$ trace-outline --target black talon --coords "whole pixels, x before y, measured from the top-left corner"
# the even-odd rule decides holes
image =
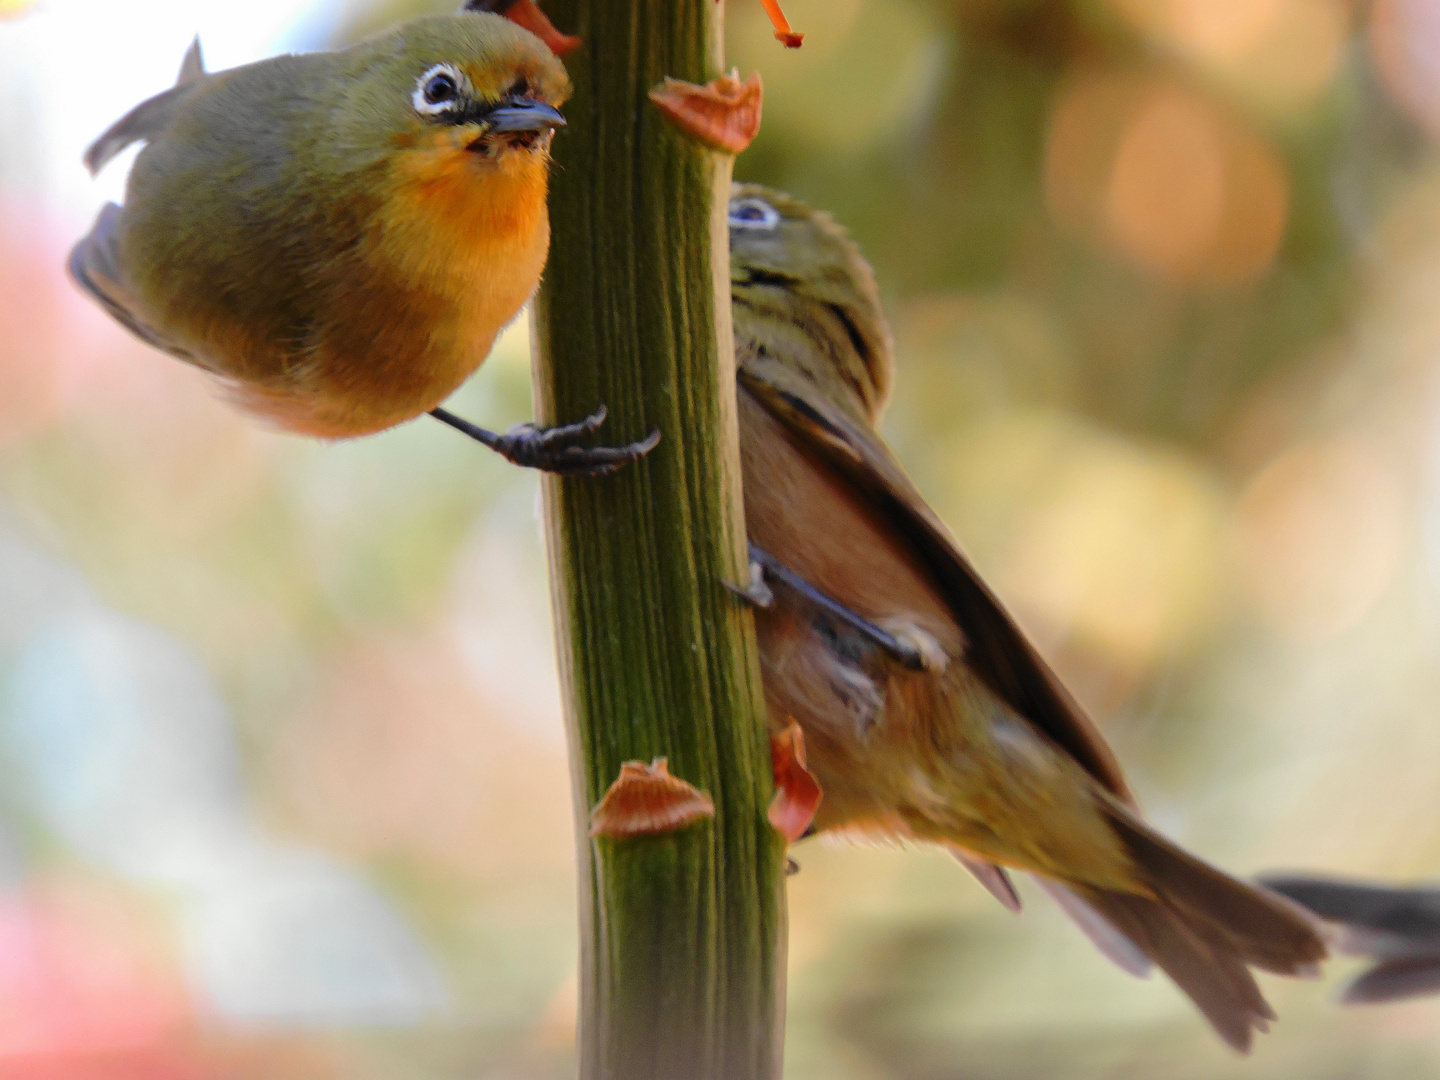
[[[529,423],[519,425],[503,435],[473,424],[440,407],[431,410],[431,415],[496,452],[514,464],[566,476],[603,476],[641,458],[656,446],[661,438],[657,429],[644,439],[618,447],[581,447],[570,444],[593,433],[605,422],[607,411],[603,403],[594,413],[578,422],[544,428]]]
[[[919,648],[901,640],[834,600],[754,544],[749,544],[751,564],[758,564],[766,576],[781,583],[830,615],[864,635],[908,668],[918,671],[927,669],[926,660]]]
[[[595,412],[580,421],[546,428],[537,428],[532,424],[524,424],[518,427],[535,431],[537,445],[547,449],[564,444],[571,440],[594,433],[602,426],[608,414],[608,408],[602,403]]]

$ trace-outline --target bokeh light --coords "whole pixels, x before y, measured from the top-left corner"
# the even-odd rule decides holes
[[[1070,89],[1056,110],[1048,140],[1046,181],[1051,211],[1061,223],[1085,233],[1120,254],[1169,279],[1220,287],[1252,278],[1272,263],[1284,234],[1289,202],[1288,179],[1282,161],[1266,142],[1207,99],[1176,85],[1125,75],[1083,79]]]
[[[1406,502],[1398,476],[1380,453],[1356,439],[1335,438],[1324,443],[1294,445],[1249,480],[1236,512],[1244,577],[1261,612],[1282,632],[1304,638],[1324,638],[1353,626],[1373,605],[1398,571],[1405,541]]]
[[[1286,112],[1313,105],[1334,79],[1347,46],[1351,6],[1344,0],[1111,0],[1111,6],[1151,41],[1176,54],[1241,99],[1269,109]]]
[[[1380,78],[1396,103],[1433,136],[1440,136],[1440,8],[1426,0],[1376,0],[1370,12],[1370,43]]]

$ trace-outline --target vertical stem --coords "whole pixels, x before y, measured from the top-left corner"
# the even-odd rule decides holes
[[[629,441],[659,427],[663,441],[646,459],[605,479],[545,479],[545,517],[569,731],[579,847],[582,937],[580,1055],[583,1080],[779,1080],[784,990],[783,846],[764,816],[771,791],[768,741],[752,619],[723,586],[746,577],[729,298],[727,204],[731,160],[684,139],[647,103],[647,91],[666,75],[704,83],[721,72],[721,5],[714,0],[549,0],[546,11],[562,30],[582,36],[584,47],[569,58],[576,91],[556,143],[551,202],[552,255],[536,305],[537,402],[546,423],[575,420],[603,403],[610,409],[605,441]],[[716,817],[681,831],[623,841],[587,839],[588,815],[626,761],[668,757],[672,772],[713,796]]]

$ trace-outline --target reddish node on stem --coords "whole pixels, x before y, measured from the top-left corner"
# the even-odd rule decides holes
[[[823,795],[821,787],[813,774],[806,768],[803,731],[793,721],[784,732],[771,738],[772,766],[776,791],[768,810],[768,821],[792,843],[799,839],[809,828]]]
[[[637,761],[623,763],[620,774],[591,813],[590,837],[620,838],[674,831],[714,814],[713,800],[694,786],[669,774],[666,757],[657,758],[649,765]]]
[[[804,35],[792,31],[782,10],[778,0],[761,0],[767,14],[775,29],[774,37],[788,48],[800,48]]]
[[[735,70],[703,86],[667,77],[664,82],[650,91],[649,98],[664,115],[684,131],[705,145],[724,152],[739,154],[751,144],[760,127],[763,85],[758,71],[742,84]]]
[[[539,37],[558,56],[563,56],[582,45],[581,38],[559,32],[533,0],[465,0],[460,10],[488,12],[499,14]]]

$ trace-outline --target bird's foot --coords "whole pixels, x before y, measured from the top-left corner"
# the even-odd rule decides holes
[[[658,429],[642,440],[620,446],[582,447],[573,444],[597,431],[606,419],[607,411],[603,404],[596,412],[576,423],[545,427],[528,423],[519,425],[502,435],[470,423],[441,408],[431,409],[431,415],[493,450],[514,464],[566,476],[603,476],[639,459],[652,450],[661,439]]]
[[[773,600],[773,595],[765,579],[777,582],[794,592],[832,618],[858,632],[907,668],[918,671],[944,670],[943,653],[930,636],[906,624],[906,630],[894,633],[859,615],[833,599],[759,547],[751,543],[749,547],[752,585],[744,589],[727,582],[727,587],[759,607],[768,607]],[[763,603],[753,595],[756,581],[764,592],[757,595],[767,598]]]
[[[748,564],[749,583],[743,586],[729,581],[724,582],[725,587],[739,598],[756,608],[767,610],[774,604],[774,594],[765,581],[765,566],[753,557],[753,553],[756,549],[751,545],[752,556]]]

